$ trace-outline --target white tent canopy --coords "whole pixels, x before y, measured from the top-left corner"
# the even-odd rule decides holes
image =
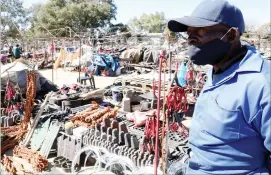
[[[1,88],[5,87],[7,83],[8,79],[14,86],[18,84],[20,88],[22,93],[25,93],[26,91],[27,83],[26,78],[26,74],[28,70],[33,70],[32,68],[25,64],[20,62],[15,62],[11,63],[4,65],[1,66]],[[37,71],[34,70],[37,73],[36,82],[36,87],[37,91],[39,91],[41,90],[41,86],[48,80],[44,77]]]

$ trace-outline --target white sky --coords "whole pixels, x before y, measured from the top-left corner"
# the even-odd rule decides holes
[[[167,19],[168,18],[174,18],[181,17],[185,15],[189,15],[193,10],[197,4],[203,0],[114,0],[114,1],[118,8],[117,13],[117,19],[115,22],[127,23],[130,18],[135,17],[140,17],[144,13],[148,14],[158,12],[164,12]],[[235,5],[240,8],[243,13],[245,20],[247,24],[252,25],[258,26],[262,24],[270,22],[270,0],[227,0],[231,3]],[[31,6],[32,4],[40,2],[40,0],[24,0],[24,6],[27,7]],[[44,3],[48,0],[43,0]]]

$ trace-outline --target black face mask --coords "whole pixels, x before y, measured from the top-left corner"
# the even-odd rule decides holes
[[[188,47],[188,55],[192,62],[198,65],[204,65],[208,64],[213,65],[217,64],[219,61],[223,59],[230,50],[232,44],[227,42],[222,41],[222,40],[231,29],[220,39],[216,39],[203,45],[199,47],[192,45]]]

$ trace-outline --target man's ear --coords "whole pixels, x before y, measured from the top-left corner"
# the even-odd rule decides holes
[[[239,39],[240,35],[238,29],[236,28],[232,28],[230,32],[229,30],[228,37],[228,41],[232,43],[233,42]]]

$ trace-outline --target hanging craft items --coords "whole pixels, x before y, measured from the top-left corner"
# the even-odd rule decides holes
[[[5,101],[7,104],[6,111],[5,109],[5,114],[9,114],[15,110],[18,110],[22,108],[23,107],[22,103],[18,102],[16,102],[16,92],[10,81],[8,79],[7,83],[5,95]]]
[[[148,152],[157,154],[158,157],[159,152],[157,148],[159,147],[159,137],[159,129],[161,126],[160,121],[159,123],[160,115],[160,107],[161,109],[160,103],[161,93],[160,95],[161,85],[161,72],[163,65],[164,67],[166,66],[164,58],[165,52],[166,51],[162,51],[159,58],[160,59],[159,70],[160,70],[159,73],[160,78],[158,84],[158,97],[157,110],[153,110],[148,113],[147,116],[148,117],[145,126],[144,137],[143,139],[142,152]],[[153,92],[154,96],[156,94],[155,91],[156,91],[155,86],[155,81],[153,78]],[[157,157],[156,158],[158,161]]]
[[[10,82],[11,81],[7,81],[7,85],[5,95],[5,99],[7,103],[7,106],[5,112],[7,114],[13,111],[14,109],[12,103],[14,102],[12,102],[15,97],[15,93],[16,93]]]
[[[34,100],[36,96],[36,73],[33,71],[29,71],[31,72],[27,73],[27,89],[26,94],[27,94],[26,98],[25,111],[24,120],[23,122],[27,124],[28,123],[29,123],[31,117],[32,111],[34,107]]]
[[[159,128],[156,128],[156,124],[158,119],[157,118],[156,114],[156,110],[151,110],[147,115],[148,118],[146,122],[145,127],[144,135],[145,135],[143,139],[142,152],[147,152],[154,153],[155,149],[154,151],[155,146],[155,142],[156,130]],[[160,129],[160,126],[159,127]]]
[[[168,116],[170,117],[171,121],[169,124],[169,129],[173,131],[177,131],[179,127],[183,129],[183,133],[186,137],[187,135],[187,128],[181,123],[183,118],[183,113],[187,112],[189,107],[187,100],[187,92],[185,88],[181,87],[171,87],[167,97],[167,102]]]
[[[20,125],[13,126],[1,128],[1,132],[10,137],[1,143],[1,154],[4,154],[7,150],[12,148],[16,145],[17,145],[19,141],[23,138],[27,131],[28,123],[29,123],[33,108],[34,108],[34,101],[36,94],[36,74],[33,72],[28,72],[27,75],[27,89],[26,94],[27,92],[27,97],[25,107],[25,115],[23,120]]]
[[[9,101],[13,99],[15,97],[15,93],[16,93],[12,85],[11,85],[10,81],[7,81],[7,85],[6,90],[5,99]]]
[[[186,83],[189,88],[193,88],[195,84],[195,72],[193,67],[193,63],[190,61],[188,61],[187,66],[188,71],[186,73],[185,80],[186,78]]]
[[[203,87],[207,80],[207,76],[205,72],[199,72],[196,79],[197,83],[197,87],[195,88],[197,88],[199,92],[203,89]]]

